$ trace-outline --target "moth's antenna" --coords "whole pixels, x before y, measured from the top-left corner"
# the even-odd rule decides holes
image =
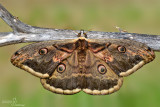
[[[83,34],[85,38],[88,38],[86,33],[83,31]]]
[[[90,29],[86,31],[82,30],[83,34],[85,38],[88,38],[87,33],[92,30]]]
[[[77,36],[78,37],[82,37],[82,31],[81,29]]]

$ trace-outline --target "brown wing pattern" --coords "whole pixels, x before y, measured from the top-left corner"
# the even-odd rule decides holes
[[[82,86],[81,81],[82,80],[81,73],[79,71],[77,57],[76,59],[77,55],[77,52],[75,51],[70,57],[60,63],[53,73],[52,73],[50,77],[45,79],[41,79],[41,82],[45,89],[49,90],[56,93],[63,94],[74,94],[80,91],[81,91],[81,84]],[[64,71],[62,72],[59,71],[58,67],[62,66],[60,65],[64,65]]]
[[[141,67],[145,64],[151,62],[155,57],[154,52],[150,48],[143,44],[138,42],[127,40],[89,40],[85,38],[80,37],[79,39],[75,40],[69,40],[65,41],[65,40],[54,41],[42,42],[29,45],[24,47],[19,50],[12,56],[11,61],[14,65],[29,72],[30,73],[40,78],[41,78],[41,82],[44,88],[55,93],[64,94],[74,94],[79,92],[82,90],[89,94],[97,95],[101,95],[110,94],[120,89],[122,85],[123,81],[123,76],[127,76],[131,74]]]
[[[88,50],[87,53],[84,69],[85,69],[85,79],[84,84],[85,84],[83,88],[83,91],[89,94],[97,95],[101,95],[110,94],[120,89],[121,86],[123,82],[123,78],[117,75],[103,60],[99,58],[94,56],[92,52]]]
[[[140,68],[145,64],[150,62],[151,61],[155,58],[155,54],[154,53],[149,47],[144,44],[137,42],[129,40],[96,40],[96,43],[95,40],[90,40],[89,43],[90,49],[96,57],[97,57],[105,61],[107,64],[117,75],[122,76],[127,76],[131,74]],[[97,50],[98,49],[100,50]]]
[[[11,58],[11,63],[16,66],[20,68],[25,70],[33,75],[38,77],[41,78],[48,78],[51,73],[52,75],[52,73],[60,62],[65,59],[69,57],[72,54],[67,52],[59,50],[58,48],[60,48],[55,45],[60,44],[64,44],[64,41],[58,41],[58,44],[57,41],[49,41],[47,42],[43,42],[31,44],[24,47],[15,52],[13,56]],[[73,49],[72,50],[73,52]]]

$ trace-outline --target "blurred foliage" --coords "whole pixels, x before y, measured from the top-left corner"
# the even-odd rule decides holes
[[[46,27],[64,29],[71,29],[78,30],[82,29],[87,30],[106,31],[113,32],[117,31],[114,26],[118,26],[130,32],[152,34],[160,34],[159,28],[160,28],[160,0],[66,0],[23,0],[5,0],[0,3],[14,15],[19,17],[19,19],[28,24],[34,25],[35,26]],[[129,107],[160,107],[160,83],[159,85],[160,77],[160,53],[156,52],[156,59],[152,62],[146,65],[135,73],[129,77],[125,77],[124,83],[122,87],[119,91],[115,93],[110,95],[100,96],[94,96],[86,94],[82,92],[77,94],[68,96],[66,95],[60,95],[52,93],[44,89],[39,81],[39,79],[33,76],[28,73],[13,66],[10,62],[10,56],[18,49],[27,44],[18,44],[16,45],[8,46],[0,48],[0,103],[0,107],[10,107],[10,104],[4,104],[4,101],[13,100],[11,99],[16,98],[18,104],[24,104],[25,107],[42,107],[46,106],[63,107]],[[12,30],[0,19],[0,32],[7,32]]]

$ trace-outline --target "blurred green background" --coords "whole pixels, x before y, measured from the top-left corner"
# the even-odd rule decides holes
[[[89,0],[33,0],[4,0],[0,2],[0,3],[15,16],[25,23],[36,26],[53,28],[64,29],[69,29],[78,30],[82,29],[87,30],[117,32],[116,26],[133,33],[138,33],[153,34],[160,35],[160,0]],[[21,104],[27,107],[42,107],[46,106],[61,107],[143,107],[160,107],[160,53],[156,52],[156,59],[152,62],[146,65],[135,73],[129,76],[124,78],[124,83],[122,87],[119,91],[115,93],[110,95],[100,96],[94,96],[86,94],[82,92],[77,94],[68,96],[66,95],[60,95],[52,93],[44,89],[40,83],[39,78],[35,77],[28,73],[13,66],[10,62],[10,58],[13,53],[21,47],[27,44],[19,44],[10,46],[0,47],[0,107],[8,107],[13,106],[9,102],[16,98],[17,104]],[[7,32],[12,30],[0,19],[0,32]]]

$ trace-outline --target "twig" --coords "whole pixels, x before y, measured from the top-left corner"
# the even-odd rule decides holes
[[[12,15],[0,4],[0,17],[12,28],[13,32],[0,32],[0,47],[3,46],[20,43],[31,42],[35,42],[51,40],[68,39],[73,39],[77,38],[76,33],[81,31],[76,30],[72,30],[56,29],[44,28],[36,27],[25,24],[22,22],[16,17],[15,17]],[[160,51],[160,35],[156,35],[138,34],[134,33],[118,32],[105,32],[91,31],[87,31],[87,37],[90,39],[128,39],[144,43],[146,44],[154,50],[156,51]]]

